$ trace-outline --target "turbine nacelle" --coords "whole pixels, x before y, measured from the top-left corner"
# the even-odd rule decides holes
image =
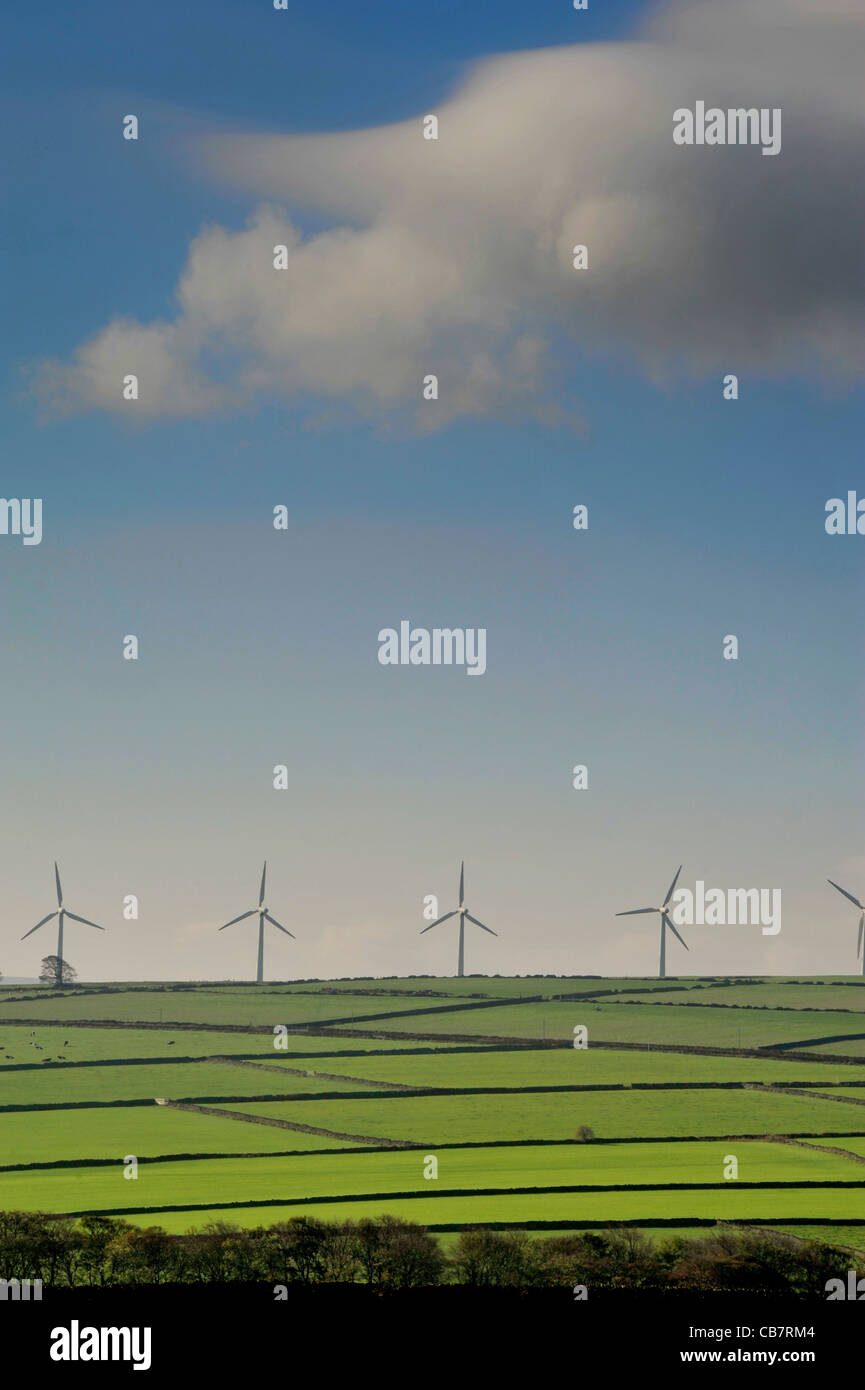
[[[57,985],[62,984],[62,959],[64,923],[67,918],[73,921],[104,931],[103,927],[72,912],[64,906],[61,882],[57,862],[54,862],[57,901],[58,907],[42,919],[22,936],[22,941],[28,937],[54,918],[58,918],[58,934],[57,963],[55,981]]]
[[[459,917],[459,929],[458,977],[462,977],[464,973],[464,929],[466,920],[492,935],[498,934],[471,915],[464,903],[464,863],[461,862],[459,885],[459,903],[458,907],[442,915],[421,930],[422,934],[455,916]]]
[[[670,916],[668,910],[671,901],[683,866],[680,865],[674,877],[664,901],[661,906],[629,910],[615,914],[616,916],[633,915],[658,914],[660,918],[660,947],[659,978],[665,978],[666,936],[667,927],[673,933],[687,951],[689,948],[677,929]]]
[[[837,891],[854,905],[860,912],[857,939],[857,960],[861,956],[863,960],[863,976],[865,976],[865,954],[863,950],[865,946],[865,905],[857,898],[832,880],[827,880]]]
[[[259,900],[255,907],[236,916],[217,930],[221,931],[237,923],[255,916],[259,918],[259,938],[256,983],[263,983],[263,949],[264,927],[265,921],[276,928],[284,934],[294,939],[294,935],[271,915],[269,908],[264,901],[267,865],[265,860],[261,880]]]

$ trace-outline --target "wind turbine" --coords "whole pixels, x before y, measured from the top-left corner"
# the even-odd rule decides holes
[[[682,867],[680,865],[664,901],[660,907],[648,907],[615,914],[616,916],[644,914],[658,912],[660,916],[660,953],[659,978],[666,978],[665,964],[666,946],[665,938],[666,928],[669,928],[685,948],[689,949],[668,914],[667,909],[672,898]]]
[[[58,909],[49,914],[26,933],[21,939],[25,939],[55,917],[59,917],[58,928],[57,963],[55,977],[55,987],[62,985],[62,962],[64,919],[68,918],[104,931],[105,929],[97,924],[73,913],[64,907],[61,884],[58,867],[56,860],[54,864],[55,873]]]
[[[498,935],[470,914],[464,904],[464,862],[461,860],[459,888],[459,904],[458,908],[443,915],[421,930],[420,935],[456,915],[460,917],[459,932],[458,977],[464,977],[464,928],[466,919],[473,924],[492,935]]]
[[[256,983],[261,984],[263,979],[264,926],[265,920],[293,939],[294,935],[273,917],[264,903],[266,875],[266,860],[262,872],[258,906],[232,919],[218,929],[221,931],[234,924],[257,914],[259,918],[259,927],[257,969]]]
[[[860,912],[858,928],[857,957],[862,956],[862,975],[865,976],[865,951],[863,951],[863,937],[865,937],[865,906],[856,898],[831,880],[827,880],[837,891],[854,904]]]

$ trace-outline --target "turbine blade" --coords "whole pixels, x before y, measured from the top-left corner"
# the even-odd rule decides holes
[[[226,927],[230,926],[251,916],[257,915],[257,910],[251,910],[242,914],[228,922],[219,928],[220,931],[226,929]]]
[[[294,934],[279,923],[268,912],[264,912],[264,917],[270,924],[276,927],[285,934],[295,939]]]
[[[62,890],[57,862],[55,861],[54,865],[55,869],[55,874],[58,906],[62,906]]]
[[[857,956],[862,953],[863,943],[863,935],[865,935],[865,912],[862,917],[860,917],[858,933]]]
[[[461,861],[459,892],[459,906],[462,906],[464,901],[464,862]]]
[[[26,933],[22,936],[21,940],[25,939],[34,932],[57,915],[57,911],[54,911],[44,918]]]
[[[77,915],[65,909],[65,916],[83,924],[89,925],[99,930],[105,930],[104,928],[93,922]]]
[[[865,910],[865,906],[859,900],[842,888],[835,882],[827,879],[827,880],[832,886],[861,910]]]
[[[476,919],[467,912],[464,914],[468,920],[477,926],[489,933],[489,934],[498,935],[498,934],[486,926],[477,919]]]
[[[682,870],[683,865],[680,865],[664,901],[662,906],[665,908],[667,907],[675,890],[677,882]]]
[[[457,914],[457,910],[453,910],[440,917],[421,930],[421,934],[422,934],[452,917]]]
[[[264,861],[263,869],[262,873],[259,900],[259,907],[264,903],[266,874],[266,861]]]
[[[687,950],[689,949],[687,944],[681,936],[668,914],[664,913],[664,920],[669,928],[685,948]]]
[[[649,907],[641,909],[635,909],[617,913],[613,915],[619,916],[626,915],[637,915],[657,912],[660,909],[653,907]]]

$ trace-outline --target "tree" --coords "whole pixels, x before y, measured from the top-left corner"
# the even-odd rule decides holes
[[[178,1245],[161,1227],[154,1226],[145,1228],[130,1227],[116,1234],[106,1248],[105,1257],[109,1265],[113,1283],[158,1284],[165,1282],[177,1263]]]
[[[78,1280],[92,1286],[103,1286],[114,1283],[111,1264],[107,1254],[114,1240],[120,1236],[123,1231],[131,1229],[130,1223],[114,1218],[103,1217],[97,1214],[91,1214],[80,1219],[79,1228],[85,1238],[80,1257],[83,1279]]]
[[[455,1246],[453,1264],[459,1283],[471,1286],[497,1286],[530,1287],[538,1281],[537,1253],[526,1231],[495,1231],[476,1227],[462,1232]]]
[[[639,1230],[623,1227],[609,1228],[604,1232],[590,1232],[538,1241],[535,1246],[541,1270],[540,1283],[549,1286],[584,1284],[590,1288],[663,1286],[665,1282],[665,1266],[655,1247]]]
[[[55,955],[50,955],[43,958],[39,978],[40,982],[51,983],[57,986],[74,983],[77,979],[77,972],[67,961],[61,960]]]
[[[422,1226],[388,1215],[372,1219],[363,1219],[355,1229],[358,1257],[366,1283],[373,1285],[386,1285],[398,1288],[407,1288],[438,1283],[444,1271],[446,1261],[438,1242]]]
[[[680,1287],[734,1290],[747,1293],[751,1292],[821,1296],[826,1280],[843,1266],[848,1257],[830,1246],[798,1239],[782,1232],[723,1228],[709,1239],[684,1241],[677,1251],[679,1258],[669,1274],[669,1282]]]
[[[271,1227],[268,1239],[271,1256],[280,1274],[280,1282],[287,1283],[294,1282],[313,1284],[321,1282],[324,1252],[330,1228],[323,1222],[314,1218],[300,1216]]]

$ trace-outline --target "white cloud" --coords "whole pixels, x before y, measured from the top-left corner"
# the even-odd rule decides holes
[[[818,371],[844,381],[861,374],[865,351],[861,65],[865,12],[850,0],[730,0],[724,5],[690,2],[668,6],[638,40],[510,54],[480,63],[453,96],[436,107],[440,139],[424,141],[421,116],[381,129],[326,135],[213,135],[195,138],[195,165],[259,204],[244,231],[206,227],[190,246],[174,322],[146,326],[118,318],[76,351],[69,363],[42,364],[39,388],[54,403],[127,411],[119,384],[127,371],[141,378],[137,416],[200,415],[265,398],[316,397],[378,414],[409,406],[421,428],[471,414],[571,420],[555,403],[556,369],[585,355],[622,353],[655,380],[733,370],[774,374]],[[756,148],[676,147],[672,140],[672,111],[701,98],[709,104],[783,108],[783,151],[768,160]],[[304,238],[290,217],[303,208],[333,224]],[[436,404],[421,402],[421,379],[437,373],[441,395]],[[589,247],[589,271],[572,269],[572,247],[579,242]],[[273,270],[272,247],[288,246],[288,269]]]

